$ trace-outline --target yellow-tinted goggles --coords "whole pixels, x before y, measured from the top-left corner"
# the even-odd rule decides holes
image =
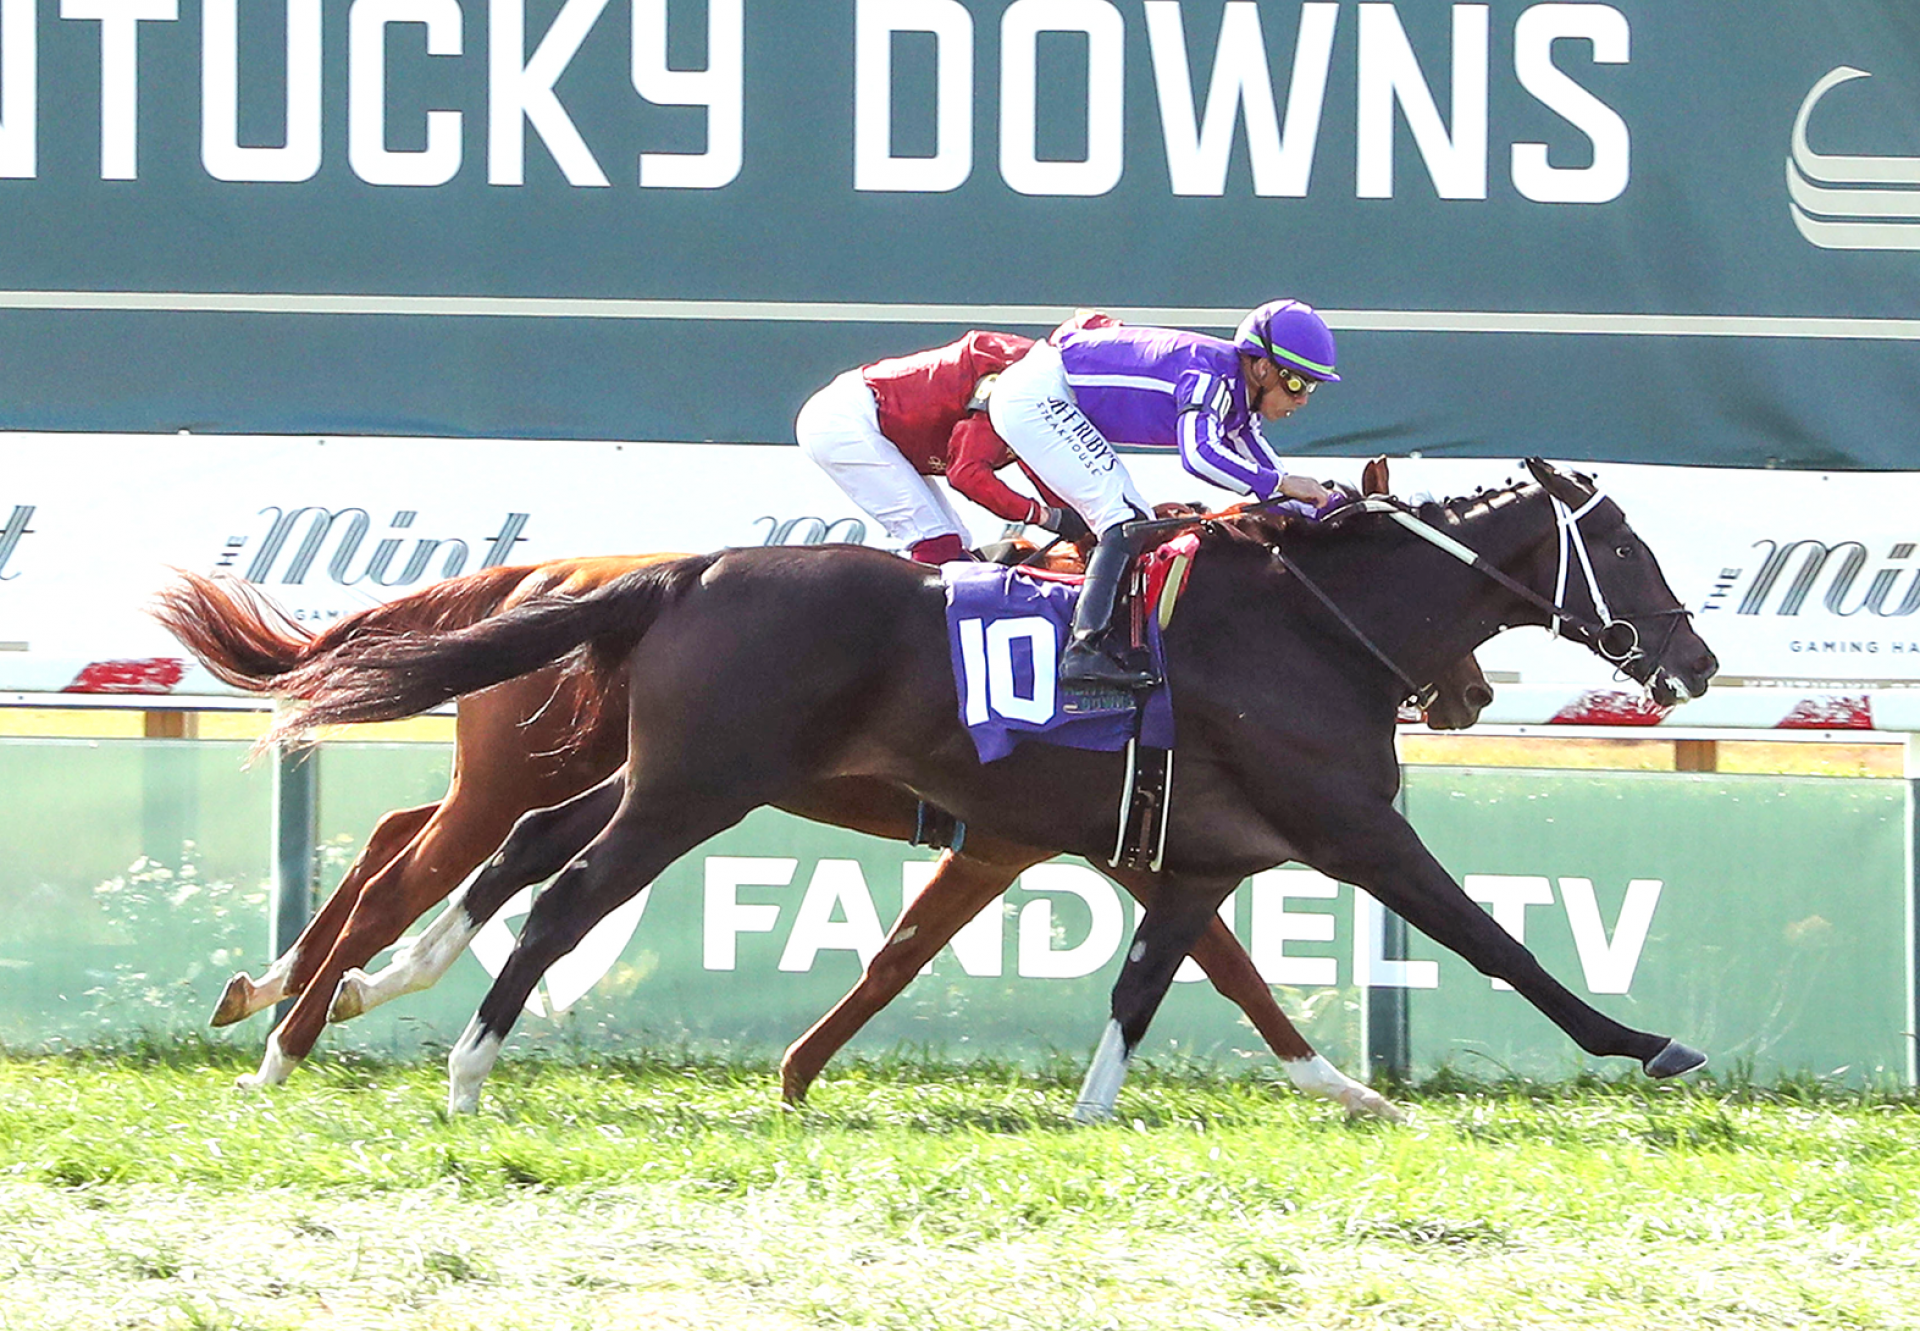
[[[1298,371],[1275,362],[1280,372],[1279,385],[1289,394],[1295,396],[1312,395],[1320,381],[1304,375]]]

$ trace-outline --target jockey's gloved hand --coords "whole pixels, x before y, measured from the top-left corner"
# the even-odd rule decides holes
[[[1042,509],[1038,520],[1033,524],[1053,532],[1067,541],[1077,541],[1091,534],[1089,527],[1076,511],[1061,507],[1047,507]]]
[[[1321,521],[1353,502],[1351,497],[1337,489],[1331,489],[1323,499],[1316,504],[1305,500],[1289,499],[1275,505],[1276,509],[1313,521]]]
[[[1333,488],[1319,504],[1313,507],[1309,516],[1316,521],[1323,520],[1353,501],[1353,497],[1338,488]]]

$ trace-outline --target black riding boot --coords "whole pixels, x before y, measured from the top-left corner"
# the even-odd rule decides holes
[[[1072,691],[1075,687],[1138,690],[1149,688],[1158,682],[1144,653],[1134,651],[1128,643],[1115,641],[1111,629],[1120,583],[1130,565],[1133,551],[1119,523],[1103,532],[1087,563],[1087,571],[1075,612],[1069,640],[1062,656],[1058,676],[1061,686]]]

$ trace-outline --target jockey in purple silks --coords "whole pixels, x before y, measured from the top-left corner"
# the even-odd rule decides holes
[[[1334,336],[1316,310],[1296,300],[1275,300],[1247,314],[1231,341],[1179,330],[1126,326],[1070,333],[1055,345],[1037,344],[1002,374],[988,406],[992,425],[1018,458],[1081,515],[1098,536],[1058,675],[1062,687],[1140,689],[1156,682],[1150,669],[1107,635],[1118,589],[1133,554],[1121,528],[1152,511],[1132,482],[1112,444],[1177,447],[1186,470],[1215,485],[1262,500],[1291,499],[1310,511],[1333,502],[1328,489],[1307,477],[1289,474],[1261,433],[1256,420],[1280,420],[1300,409],[1321,382],[1338,382]]]

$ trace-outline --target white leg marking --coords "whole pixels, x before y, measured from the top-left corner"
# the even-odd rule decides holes
[[[1368,1087],[1348,1077],[1321,1056],[1316,1054],[1308,1058],[1283,1061],[1283,1065],[1295,1087],[1307,1094],[1336,1101],[1354,1117],[1377,1117],[1403,1123],[1408,1121],[1405,1112]]]
[[[470,921],[463,907],[467,889],[464,885],[450,897],[445,909],[420,936],[396,954],[389,964],[373,975],[356,968],[347,972],[339,984],[329,1015],[331,1021],[344,1021],[404,995],[429,988],[441,978],[466,949],[481,926]]]
[[[1111,1116],[1127,1071],[1128,1056],[1119,1022],[1110,1019],[1078,1096],[1073,1116],[1075,1121],[1083,1124],[1103,1121]]]
[[[283,1084],[294,1069],[298,1066],[299,1060],[291,1058],[282,1051],[277,1031],[269,1036],[261,1065],[256,1073],[243,1075],[236,1079],[236,1087],[246,1090],[255,1090]]]
[[[217,1026],[238,1022],[274,1005],[286,997],[287,984],[298,955],[297,946],[271,964],[257,983],[245,972],[236,973],[228,981],[217,1004],[211,1023]]]
[[[450,1115],[474,1113],[478,1110],[481,1086],[496,1060],[503,1043],[502,1037],[484,1032],[477,1014],[449,1054],[448,1066],[450,1079],[448,1109]]]
[[[277,1003],[287,996],[287,985],[299,956],[300,950],[297,944],[271,964],[258,982],[254,983],[249,1000],[249,1015]]]

